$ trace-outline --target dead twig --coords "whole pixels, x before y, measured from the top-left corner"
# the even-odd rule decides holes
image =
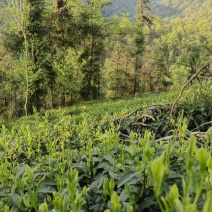
[[[212,121],[208,122],[202,124],[196,128],[190,131],[192,132],[196,130],[205,125],[212,124]]]
[[[138,121],[142,118],[145,117],[151,118],[154,122],[155,120],[156,119],[152,116],[147,114],[142,114],[132,125],[132,126],[136,125],[140,125],[145,127],[148,125],[146,124]]]
[[[168,136],[155,140],[153,141],[155,142],[166,141],[174,137],[175,136],[172,135]],[[206,132],[190,132],[190,135],[194,135],[200,137],[205,137]]]
[[[165,137],[164,137],[160,139],[154,140],[154,142],[158,142],[168,140],[174,137],[173,135]]]
[[[120,137],[123,137],[129,139],[131,137],[125,134],[121,133],[120,133]]]
[[[139,120],[144,117],[147,117],[153,120],[154,122],[155,120],[156,119],[152,116],[147,114],[143,114],[135,121],[138,122],[138,120]]]
[[[132,126],[136,125],[147,126],[147,125],[141,122],[136,122],[132,124]]]
[[[203,76],[199,76],[200,79],[204,79],[209,81],[210,79],[212,82],[212,78],[211,77]]]
[[[190,132],[191,134],[199,137],[205,137],[206,133],[207,132],[201,132],[197,131],[199,132]]]

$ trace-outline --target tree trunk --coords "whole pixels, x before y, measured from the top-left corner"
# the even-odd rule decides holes
[[[133,93],[133,95],[135,95],[137,91],[137,75],[138,63],[137,65],[138,61],[138,57],[136,54],[135,62],[135,66],[134,79]]]

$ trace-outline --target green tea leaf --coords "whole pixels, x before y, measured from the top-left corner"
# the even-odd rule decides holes
[[[212,210],[212,192],[208,192],[206,201],[205,202],[203,209],[203,212],[211,212]]]
[[[208,153],[206,149],[205,148],[201,148],[196,151],[196,156],[200,165],[200,169],[203,173],[206,172],[206,164],[208,156]]]
[[[57,190],[53,187],[49,186],[41,186],[38,191],[40,193],[52,193],[56,191]]]
[[[9,187],[1,187],[0,190],[0,197],[6,196],[7,195],[11,193],[9,192],[11,192]]]
[[[20,196],[18,194],[14,193],[12,194],[10,194],[8,195],[13,206],[18,207],[20,202]]]
[[[163,188],[163,184],[166,176],[168,172],[168,168],[165,166],[163,161],[164,159],[164,155],[163,155],[159,157],[154,160],[151,165],[151,170],[153,174],[154,180],[154,190],[156,194],[156,196],[159,196],[162,192]]]
[[[118,184],[118,188],[125,184],[125,183],[129,183],[132,178],[133,178],[139,174],[140,174],[140,172],[134,171],[129,171],[127,172],[119,179]]]
[[[45,203],[43,203],[39,206],[39,210],[42,212],[48,212],[48,205],[45,201]]]
[[[16,178],[18,178],[22,177],[22,176],[24,173],[26,169],[27,165],[25,164],[22,165],[16,168],[16,173],[17,171]]]
[[[42,187],[47,186],[55,186],[56,188],[57,184],[56,183],[53,179],[49,178],[45,178],[42,182],[40,186]]]

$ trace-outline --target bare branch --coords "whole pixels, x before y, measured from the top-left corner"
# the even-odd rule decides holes
[[[190,131],[194,131],[198,129],[203,126],[207,125],[212,124],[212,121],[208,122],[202,124],[196,128]]]

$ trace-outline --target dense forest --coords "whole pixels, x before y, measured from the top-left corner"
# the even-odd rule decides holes
[[[179,89],[196,70],[212,58],[212,13],[210,0],[197,0],[193,1],[183,0],[155,0],[151,1],[145,0],[130,1],[124,0],[109,1],[105,0],[89,0],[85,1],[75,0],[64,1],[60,0],[8,0],[0,2],[0,116],[7,118],[32,114],[34,110],[38,111],[70,105],[77,101],[107,98],[117,98],[128,95],[136,95],[137,93],[166,91]],[[209,64],[201,73],[198,79],[200,83],[211,83],[211,65]]]

